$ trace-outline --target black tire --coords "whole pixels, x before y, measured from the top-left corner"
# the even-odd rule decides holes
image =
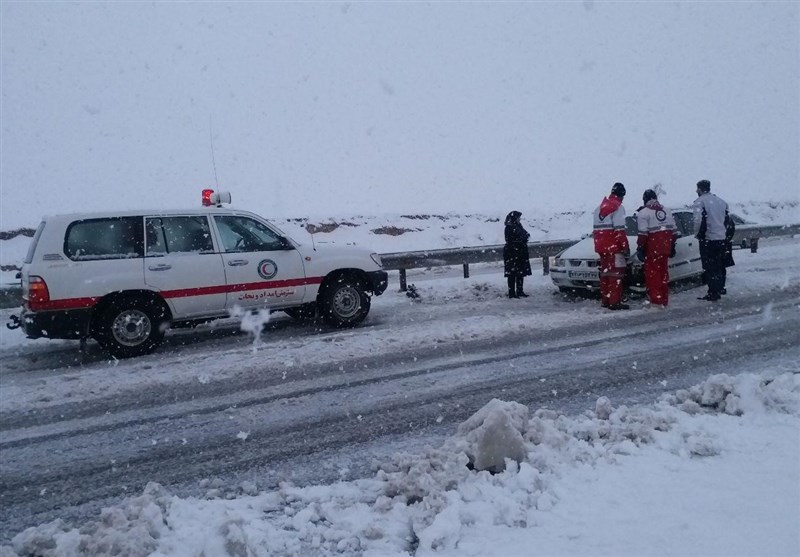
[[[312,303],[308,304],[304,304],[300,306],[290,308],[286,308],[282,310],[293,319],[297,321],[306,323],[308,322],[312,322],[316,319],[317,313],[316,304]]]
[[[326,285],[320,299],[320,312],[322,317],[327,324],[339,328],[352,327],[357,325],[365,319],[370,309],[371,301],[362,284],[354,278],[345,276],[337,279]]]
[[[120,359],[141,356],[152,352],[162,343],[167,323],[166,310],[163,304],[158,301],[135,297],[123,298],[113,301],[100,313],[95,328],[95,338],[104,350],[113,357]]]

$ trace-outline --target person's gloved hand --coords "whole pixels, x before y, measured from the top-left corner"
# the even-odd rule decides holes
[[[636,251],[636,256],[637,260],[641,263],[643,263],[645,259],[645,253],[643,248],[638,248]]]

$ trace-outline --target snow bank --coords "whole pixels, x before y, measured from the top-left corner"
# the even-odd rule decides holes
[[[173,497],[153,483],[141,495],[102,512],[98,520],[76,529],[57,521],[21,532],[0,555],[83,556],[99,555],[156,556],[397,555],[636,554],[796,554],[800,549],[797,497],[800,486],[797,441],[800,430],[800,373],[716,375],[697,386],[666,395],[650,406],[614,407],[605,396],[598,399],[594,409],[577,416],[565,416],[544,408],[532,413],[518,403],[494,400],[459,426],[457,433],[439,448],[429,448],[421,455],[400,454],[378,465],[373,478],[324,486],[296,487],[288,484],[255,496],[252,484],[233,494],[210,488],[205,499]],[[702,512],[699,525],[687,522],[680,497],[663,497],[661,489],[680,487],[688,500],[695,489],[709,497],[699,484],[711,477],[723,481],[710,492],[721,499],[762,487],[755,478],[767,468],[761,454],[745,459],[736,443],[770,453],[768,461],[783,474],[764,480],[773,490],[758,512],[759,527],[750,529],[749,502],[715,508],[716,500],[706,501],[716,512]],[[632,537],[620,515],[649,515],[654,499],[663,520]],[[596,513],[586,520],[582,513],[609,502],[583,498],[600,485],[619,508],[619,513]],[[623,475],[623,484],[603,480]],[[662,533],[675,531],[675,536],[665,540]]]

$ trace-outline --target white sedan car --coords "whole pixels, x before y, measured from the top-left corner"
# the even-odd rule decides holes
[[[590,235],[563,251],[555,257],[555,261],[549,271],[554,284],[562,291],[599,291],[599,258],[594,249],[594,240]],[[669,259],[669,278],[670,282],[699,277],[702,273],[698,242],[693,235],[693,213],[691,209],[672,209],[676,223],[678,235],[675,256]],[[645,290],[641,264],[635,265],[630,257],[626,279],[626,286],[632,290],[641,292]],[[626,230],[632,254],[636,255],[637,227],[635,216],[627,216],[626,221]],[[731,215],[737,226],[747,222],[735,215]]]

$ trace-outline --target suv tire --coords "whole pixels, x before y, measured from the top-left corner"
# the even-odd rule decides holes
[[[163,339],[167,321],[164,306],[157,301],[140,298],[123,298],[113,301],[101,313],[95,329],[95,338],[104,350],[116,358],[129,358],[151,353],[160,345]]]
[[[370,310],[371,300],[359,280],[344,275],[325,287],[320,299],[320,307],[322,318],[331,326],[342,328],[355,326],[364,320]]]

